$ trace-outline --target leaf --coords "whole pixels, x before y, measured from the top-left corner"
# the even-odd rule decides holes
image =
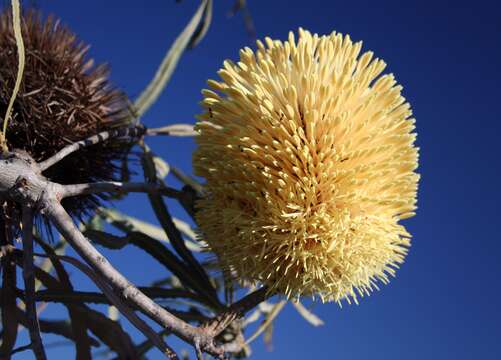
[[[203,291],[200,286],[199,282],[193,277],[193,273],[188,270],[187,266],[183,263],[168,249],[164,245],[142,233],[135,232],[129,234],[130,243],[142,249],[149,254],[181,280],[183,284],[198,292]]]
[[[189,136],[197,136],[198,132],[194,130],[194,126],[191,124],[174,124],[158,128],[148,129],[148,133],[160,135],[178,136],[182,137]]]
[[[70,324],[65,320],[49,320],[39,319],[40,326],[40,330],[45,333],[49,333],[61,336],[66,338],[72,341],[76,340],[71,328]],[[20,323],[24,326],[28,325],[26,315],[21,309],[17,308],[14,314],[15,314]],[[99,347],[100,343],[95,339],[90,337],[90,342],[91,346],[95,347]]]
[[[170,167],[168,163],[160,157],[158,156],[154,156],[153,159],[157,172],[157,177],[163,179],[168,175],[170,171]]]
[[[119,355],[125,358],[135,350],[134,346],[130,337],[121,327],[118,323],[111,320],[100,313],[89,308],[83,304],[75,304],[75,311],[79,312],[85,321],[85,323],[89,330],[94,334],[104,343]],[[46,288],[53,290],[64,290],[64,289],[59,281],[51,275],[44,271],[38,267],[34,267],[35,275],[43,284]],[[19,252],[19,256],[16,257],[16,262],[20,267],[22,264],[21,257],[23,256]],[[60,258],[60,256],[55,257],[51,255],[51,258]]]
[[[87,223],[85,226],[85,230],[104,230],[104,222],[102,217],[98,215],[94,215]]]
[[[9,255],[8,255],[1,258],[2,266],[2,290],[0,298],[2,321],[2,327],[3,331],[2,338],[2,343],[0,347],[0,358],[5,359],[10,359],[9,355],[14,348],[16,342],[18,331],[18,321],[16,316],[15,316],[17,308],[16,303],[16,296],[14,292],[16,285],[16,272],[15,265],[11,265],[11,260]],[[2,225],[2,231],[5,231]]]
[[[89,229],[84,231],[83,234],[93,242],[105,247],[113,250],[120,249],[127,245],[129,242],[127,237],[115,236],[106,232],[102,231]]]
[[[154,77],[134,103],[135,112],[137,117],[141,117],[151,106],[157,99],[169,81],[178,63],[181,56],[188,46],[197,29],[207,6],[207,0],[203,0],[199,7],[188,24],[177,38],[166,54]]]
[[[273,305],[273,306],[271,310],[266,316],[263,322],[262,323],[254,333],[247,339],[246,344],[247,345],[249,344],[262,334],[272,323],[274,320],[278,315],[286,304],[287,302],[283,300]]]
[[[135,231],[144,233],[145,234],[160,241],[169,242],[169,240],[164,230],[160,227],[124,214],[116,210],[108,209],[100,209],[100,216],[104,217],[106,220],[119,229],[125,232]],[[179,230],[188,237],[196,239],[196,235],[188,224],[174,218],[174,224],[179,225]],[[192,251],[201,251],[201,247],[199,244],[192,241],[185,241],[187,248]],[[103,246],[111,248],[111,246],[107,246],[103,244]]]
[[[181,182],[184,184],[189,186],[193,188],[200,197],[204,194],[204,190],[203,186],[194,179],[191,177],[185,174],[179,169],[178,168],[173,166],[171,169],[172,174]]]
[[[216,291],[212,286],[209,277],[192,253],[188,249],[182,238],[181,234],[173,222],[167,207],[162,197],[156,194],[147,194],[155,214],[157,218],[175,250],[188,265],[188,268],[192,275],[203,288],[198,287],[199,291],[203,290],[209,300],[211,300],[216,308],[222,308],[223,306],[219,301]],[[148,148],[144,146],[144,152],[142,158],[142,165],[147,182],[156,183],[157,181],[155,165],[152,159],[152,155]]]
[[[91,359],[90,340],[87,331],[86,321],[81,311],[76,307],[72,305],[68,305],[67,307],[71,321],[71,328],[75,338],[76,355],[76,359],[79,360]],[[74,289],[73,288],[69,276],[61,262],[57,259],[57,255],[53,248],[40,239],[34,234],[34,239],[42,248],[47,255],[51,256],[50,260],[52,263],[57,274],[61,288],[70,292]]]
[[[189,43],[188,47],[191,49],[197,46],[200,42],[205,36],[210,26],[212,18],[213,3],[212,0],[208,0],[207,5],[204,12],[204,16],[196,31],[192,36]]]
[[[263,340],[268,351],[272,351],[273,349],[272,341],[274,325],[273,326],[273,322],[271,322],[264,331],[263,336]]]
[[[128,234],[124,237],[117,237],[105,232],[94,230],[85,231],[83,235],[90,235],[89,239],[94,240],[101,245],[114,250],[119,249],[127,244],[133,245],[143,250],[155,259],[169,271],[177,277],[182,280],[184,285],[198,292],[204,292],[204,290],[194,276],[192,271],[171,251],[167,247],[157,240],[142,232],[130,230],[131,226],[127,223],[123,223],[118,225],[122,231]],[[210,298],[206,297],[206,302],[211,303]]]
[[[104,304],[108,304],[110,303],[104,294],[97,292],[73,291],[70,292],[65,290],[40,290],[35,293],[37,301],[50,302],[57,302],[67,304],[79,304],[83,303]],[[153,299],[161,299],[184,298],[200,301],[200,299],[197,295],[190,291],[181,289],[168,289],[157,287],[138,287],[144,294]]]
[[[108,307],[108,318],[115,321],[118,321],[120,317],[120,315],[119,311],[115,306],[111,305],[109,306]]]
[[[165,344],[163,340],[146,322],[136,315],[134,311],[110,288],[105,280],[88,266],[75,258],[68,256],[55,256],[60,260],[70,263],[90,278],[106,296],[111,303],[118,308],[123,315],[144,335],[151,340],[160,351],[165,354],[169,354],[173,351]],[[135,347],[129,348],[127,349],[128,357],[137,358],[135,351]],[[105,315],[99,313],[100,317]],[[34,254],[38,256],[42,255]],[[119,323],[115,322],[113,323],[117,324]]]
[[[306,308],[298,301],[297,302],[293,301],[292,303],[295,308],[302,317],[308,322],[312,325],[316,327],[319,326],[324,325],[324,322],[316,315]]]

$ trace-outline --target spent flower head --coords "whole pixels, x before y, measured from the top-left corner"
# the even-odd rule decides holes
[[[6,140],[9,148],[26,150],[36,161],[46,159],[67,145],[100,132],[124,125],[129,117],[127,101],[124,95],[109,85],[107,68],[103,65],[95,66],[93,60],[87,57],[88,46],[82,42],[66,27],[53,17],[44,18],[37,11],[29,10],[22,16],[21,27],[26,56],[26,60],[21,88],[15,102]],[[124,142],[109,142],[80,150],[49,169],[46,174],[52,181],[64,184],[71,184],[116,179],[119,173],[119,164],[127,155],[131,144]],[[18,64],[16,45],[12,27],[12,15],[7,7],[0,15],[0,113],[5,114],[15,81]],[[80,217],[93,210],[99,203],[99,198],[95,196],[84,196],[64,200],[63,205],[72,215]]]
[[[318,296],[325,301],[357,300],[357,295],[369,294],[379,281],[385,283],[403,261],[410,243],[410,235],[399,221],[414,215],[419,175],[415,173],[418,159],[411,109],[393,75],[381,75],[386,65],[369,51],[361,54],[362,42],[353,43],[349,36],[336,33],[321,37],[300,28],[298,41],[291,32],[288,41],[283,42],[266,38],[255,53],[249,48],[241,49],[239,62],[226,61],[219,73],[221,81],[209,81],[210,90],[203,90],[205,112],[198,118],[198,147],[194,154],[194,167],[196,174],[205,178],[208,196],[198,202],[197,220],[202,234],[224,269],[241,281],[259,282],[288,297]]]

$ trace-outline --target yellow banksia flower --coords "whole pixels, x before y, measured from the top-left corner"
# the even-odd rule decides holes
[[[223,81],[208,80],[211,90],[203,90],[205,112],[198,118],[198,147],[194,154],[194,172],[206,179],[207,196],[198,203],[197,221],[203,236],[225,270],[239,280],[265,284],[273,291],[294,298],[307,295],[329,301],[354,300],[376,288],[378,280],[385,283],[403,261],[410,243],[410,235],[399,221],[414,215],[419,175],[415,173],[419,152],[415,145],[414,122],[409,104],[404,99],[393,75],[381,75],[386,65],[369,51],[360,55],[362,44],[338,33],[322,36],[300,29],[298,41],[291,32],[288,41],[283,42],[266,38],[264,43],[257,41],[258,50],[254,53],[250,48],[241,49],[239,62],[226,61],[218,74]]]

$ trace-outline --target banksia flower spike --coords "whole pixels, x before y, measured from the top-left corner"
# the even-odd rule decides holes
[[[419,152],[415,145],[414,123],[409,105],[401,95],[401,89],[392,75],[381,75],[386,65],[369,51],[360,55],[362,44],[336,33],[321,37],[300,29],[297,42],[292,32],[285,43],[267,38],[264,43],[257,41],[258,50],[242,49],[238,64],[227,60],[219,74],[223,81],[209,81],[210,90],[203,90],[205,111],[196,126],[199,132],[194,159],[195,174],[206,178],[207,197],[198,202],[197,220],[203,236],[225,270],[241,281],[259,282],[268,286],[270,290],[293,298],[306,295],[320,298],[324,301],[354,300],[376,288],[378,280],[385,283],[403,261],[410,243],[410,235],[399,221],[414,215],[419,175],[415,174]]]
[[[9,149],[21,149],[27,151],[35,160],[40,161],[49,157],[67,145],[100,132],[124,125],[128,120],[128,105],[124,95],[109,85],[106,66],[95,66],[92,60],[87,58],[88,46],[78,40],[74,34],[57,20],[51,17],[45,19],[35,11],[28,11],[21,19],[22,33],[25,45],[26,61],[21,88],[14,104],[13,116],[10,121],[6,139]],[[85,148],[69,156],[48,170],[46,174],[51,180],[63,184],[72,184],[116,179],[119,172],[119,164],[129,152],[130,144],[123,142],[109,142]],[[17,66],[16,44],[13,33],[11,13],[8,8],[0,15],[0,113],[5,114],[16,78]],[[99,199],[96,195],[64,199],[63,205],[73,216],[80,217],[92,211],[99,203]]]

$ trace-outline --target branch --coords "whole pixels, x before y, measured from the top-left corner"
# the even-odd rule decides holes
[[[126,127],[102,132],[96,135],[90,137],[84,140],[79,141],[65,147],[54,155],[47,159],[39,163],[40,170],[44,171],[57,163],[72,153],[77,151],[82,148],[97,144],[113,138],[134,137],[139,137],[145,134],[145,128],[141,127]]]
[[[35,281],[33,265],[33,210],[28,206],[23,206],[22,213],[23,255],[23,274],[26,296],[25,300],[27,317],[28,317],[28,327],[33,351],[37,360],[45,360],[47,359],[40,334],[40,328],[38,320],[35,298]]]
[[[182,339],[192,344],[200,343],[203,350],[215,356],[220,358],[224,356],[223,350],[217,347],[213,342],[213,338],[201,329],[192,326],[173,315],[154,302],[138,289],[109,263],[106,258],[95,249],[74,224],[71,218],[60,204],[53,199],[45,203],[44,213],[52,222],[61,234],[72,246],[75,250],[99,275],[103,276],[118,293],[146,315],[168,330],[173,332]]]
[[[93,272],[90,268],[76,259],[69,256],[36,254],[36,256],[54,258],[70,263],[91,278],[96,285],[100,288],[112,304],[137,328],[157,346],[157,348],[165,354],[171,359],[178,359],[176,354],[151,327],[134,313],[116,294],[112,291],[101,277]]]
[[[77,196],[99,193],[105,192],[110,193],[126,193],[135,192],[153,194],[158,194],[177,199],[182,196],[182,192],[172,188],[163,185],[150,183],[127,183],[108,181],[110,182],[99,182],[82,184],[68,185],[63,185],[63,191],[61,195],[61,199],[63,198]]]

